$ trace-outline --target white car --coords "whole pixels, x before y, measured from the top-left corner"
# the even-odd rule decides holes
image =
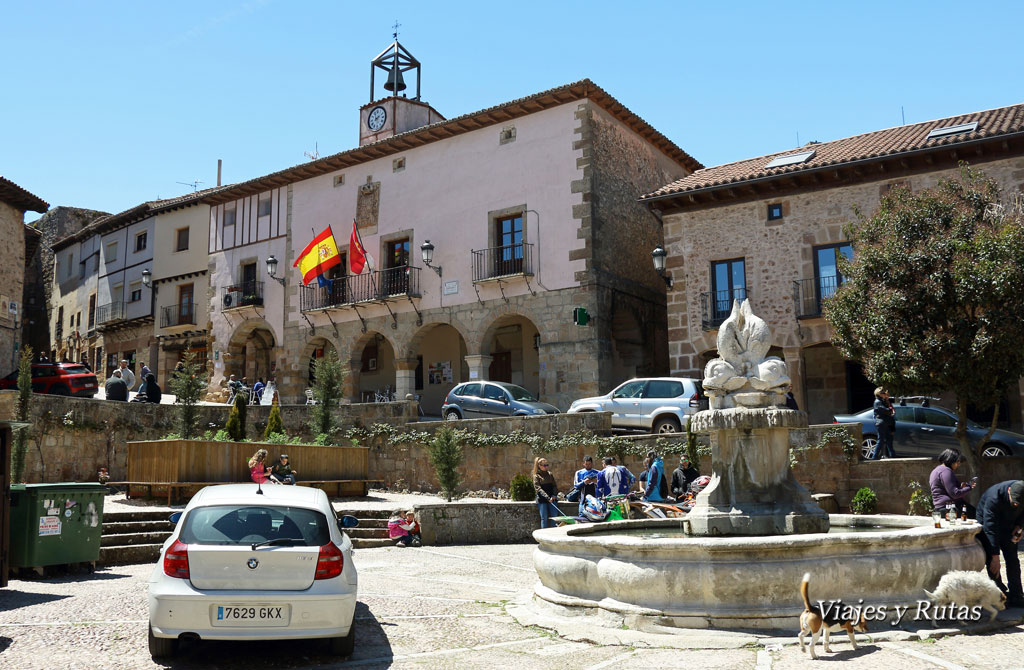
[[[234,484],[205,487],[193,497],[184,511],[171,516],[178,525],[165,543],[148,583],[149,627],[149,649],[154,658],[174,655],[179,638],[214,640],[257,640],[329,638],[332,653],[348,657],[354,647],[354,614],[357,597],[357,574],[352,559],[352,543],[341,529],[357,525],[355,517],[337,518],[325,493],[315,488],[279,485]]]
[[[573,401],[567,413],[608,411],[612,413],[612,427],[648,431],[661,434],[678,433],[685,429],[689,416],[706,407],[701,380],[696,379],[663,377],[632,379],[620,385],[606,395],[580,399]]]

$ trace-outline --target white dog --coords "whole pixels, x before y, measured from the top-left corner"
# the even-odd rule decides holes
[[[987,575],[981,572],[961,571],[952,571],[942,576],[934,592],[925,591],[926,595],[931,599],[936,606],[948,605],[971,606],[979,606],[991,613],[990,621],[995,619],[999,611],[1005,608],[1006,596]],[[932,626],[936,627],[936,618],[932,616]]]

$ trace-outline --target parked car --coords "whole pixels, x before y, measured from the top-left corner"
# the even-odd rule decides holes
[[[357,594],[357,574],[352,559],[352,545],[342,529],[357,525],[355,517],[337,519],[325,493],[315,488],[292,486],[262,486],[262,495],[256,484],[213,485],[197,492],[183,512],[171,516],[177,527],[164,544],[148,583],[149,649],[154,658],[174,655],[180,638],[258,641],[328,638],[332,653],[348,657],[354,648],[354,616]]]
[[[700,380],[689,378],[659,377],[632,379],[620,385],[606,395],[576,400],[571,404],[568,413],[604,411],[612,412],[612,428],[641,429],[656,433],[678,433],[683,430],[690,415],[707,407]]]
[[[449,421],[477,418],[555,414],[559,413],[558,409],[552,405],[541,402],[523,387],[511,383],[488,381],[480,381],[458,384],[448,393],[442,406],[442,416]]]
[[[81,397],[93,397],[97,391],[97,376],[83,365],[75,363],[33,363],[32,368],[32,392],[57,395],[71,395]],[[0,380],[0,389],[17,389],[18,370]]]
[[[960,448],[959,442],[955,436],[958,419],[956,414],[944,408],[916,403],[895,406],[896,427],[893,438],[893,448],[898,457],[935,457],[947,448]],[[1004,430],[996,430],[984,447],[983,456],[990,457],[1013,455],[1018,456],[1024,455],[1024,435]],[[850,415],[834,415],[834,423],[860,423],[862,427],[862,456],[866,459],[877,443],[877,433],[872,408]],[[967,429],[968,438],[973,445],[987,433],[988,428],[968,420]]]

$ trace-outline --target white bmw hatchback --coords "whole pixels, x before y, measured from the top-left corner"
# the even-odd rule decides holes
[[[309,638],[329,638],[332,653],[348,657],[354,646],[354,613],[357,597],[357,573],[352,561],[352,545],[342,529],[357,525],[354,517],[337,518],[324,491],[308,487],[275,485],[259,488],[254,484],[208,486],[197,493],[176,520],[175,530],[165,543],[148,583],[149,627],[149,649],[154,658],[174,655],[179,639],[230,640],[261,640]]]

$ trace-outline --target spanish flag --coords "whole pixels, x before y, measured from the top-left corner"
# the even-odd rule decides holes
[[[299,267],[303,277],[303,285],[307,284],[333,266],[340,264],[341,258],[330,226],[317,236],[313,240],[298,256],[293,267]]]

